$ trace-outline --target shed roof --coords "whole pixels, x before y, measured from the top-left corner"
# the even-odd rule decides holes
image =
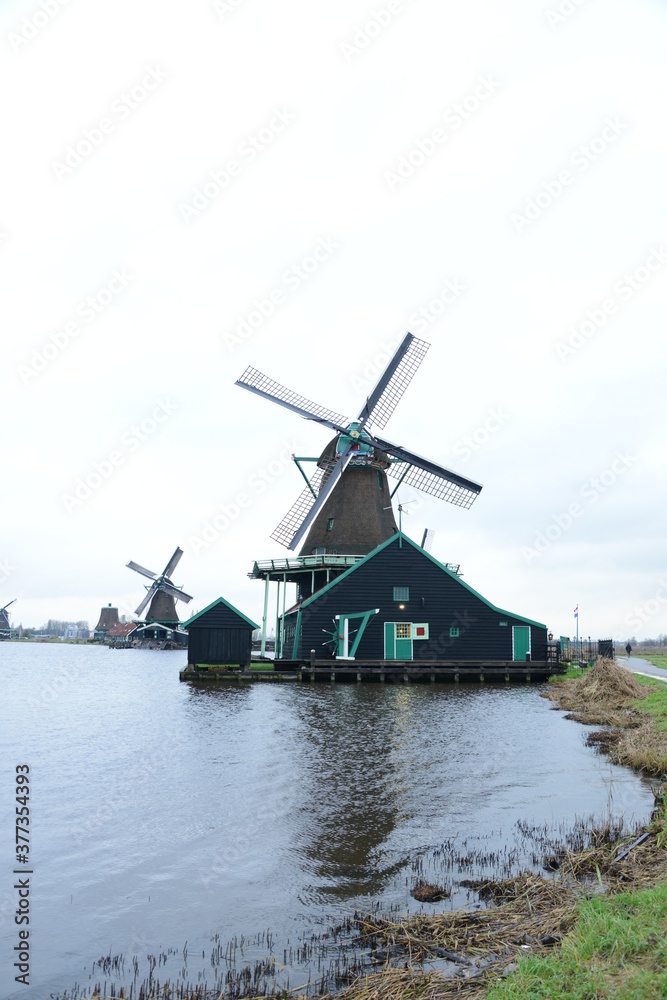
[[[109,637],[126,637],[138,627],[136,622],[120,622],[107,630],[106,635]]]
[[[492,610],[506,616],[519,619],[529,624],[546,629],[546,625],[497,607],[476,591],[459,576],[436,559],[428,552],[403,533],[395,535],[383,543],[367,555],[359,562],[338,576],[332,581],[303,602],[301,607],[304,608],[320,599],[323,595],[362,567],[390,545],[399,543],[401,537],[403,543],[407,543],[438,567],[441,571],[454,580]]]
[[[222,597],[219,597],[202,610],[180,625],[183,628],[187,628],[198,619],[214,608],[222,604],[245,622],[253,629],[259,628],[259,626]]]

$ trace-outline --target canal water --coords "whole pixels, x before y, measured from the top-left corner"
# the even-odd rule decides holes
[[[448,885],[452,897],[425,910],[480,904],[458,884],[461,878],[508,874],[535,862],[535,828],[554,838],[586,817],[623,816],[627,824],[648,819],[653,800],[649,783],[585,747],[587,728],[565,719],[533,686],[388,686],[266,684],[204,688],[178,682],[185,653],[110,650],[94,646],[1,643],[0,652],[0,997],[35,1000],[104,982],[127,985],[148,975],[148,956],[156,957],[155,977],[214,982],[228,969],[221,957],[235,938],[237,967],[273,954],[293,986],[308,978],[295,953],[301,945],[359,911],[414,912],[422,908],[409,894],[417,878]],[[30,986],[15,984],[16,909],[14,803],[15,766],[30,766]],[[105,974],[94,961],[125,956]]]

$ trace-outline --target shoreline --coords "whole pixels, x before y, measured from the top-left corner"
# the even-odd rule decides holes
[[[667,983],[667,952],[655,944],[667,939],[667,830],[664,797],[654,791],[655,801],[651,822],[622,838],[612,821],[591,832],[583,850],[560,846],[543,860],[544,874],[528,870],[508,879],[471,882],[469,886],[487,907],[392,918],[355,916],[347,935],[368,960],[364,966],[343,962],[342,977],[326,989],[313,982],[286,989],[265,979],[254,993],[258,995],[301,998],[307,995],[348,1000],[445,1000],[450,997],[496,1000],[524,997],[551,1000],[556,994],[575,995],[567,977],[593,976],[615,982],[628,966],[649,979],[638,993],[606,991],[598,995],[649,998],[666,994],[651,991],[653,980]],[[665,753],[651,758],[654,768],[661,759],[667,771],[667,733],[658,729],[661,722],[667,727],[667,699],[656,709],[654,695],[659,686],[636,678],[611,661],[603,661],[580,678],[558,677],[542,695],[555,702],[554,710],[568,711],[573,719],[605,727],[604,734],[615,733],[612,741],[589,740],[601,753],[621,753],[623,732],[631,738],[653,733]],[[231,999],[239,995],[230,982],[222,992],[202,985],[176,994],[186,1000]],[[164,1000],[173,995],[173,985],[152,983],[145,1000]],[[607,924],[615,928],[611,946],[605,935]]]

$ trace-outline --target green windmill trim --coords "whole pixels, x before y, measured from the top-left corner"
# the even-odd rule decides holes
[[[209,605],[186,621],[180,623],[180,628],[186,628],[202,616],[215,607],[222,604],[246,622],[250,626],[254,629],[261,627],[255,623],[230,603],[223,598],[219,597],[209,604]]]
[[[343,621],[347,619],[348,621],[361,618],[362,620],[359,626],[353,643],[348,653],[348,659],[354,659],[365,630],[372,616],[378,614],[380,610],[378,607],[364,612],[350,613],[335,616],[340,623],[337,630],[337,644],[338,646],[337,655],[340,655],[340,628]]]
[[[306,461],[313,462],[317,462],[318,458],[298,456],[293,455],[293,460],[307,485],[314,498],[317,499],[317,494],[313,488],[309,479],[300,463]]]

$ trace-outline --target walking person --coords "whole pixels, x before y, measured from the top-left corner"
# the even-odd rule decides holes
[[[632,649],[631,644],[628,642],[625,647],[626,653],[627,653],[627,657],[630,658],[631,653]]]

